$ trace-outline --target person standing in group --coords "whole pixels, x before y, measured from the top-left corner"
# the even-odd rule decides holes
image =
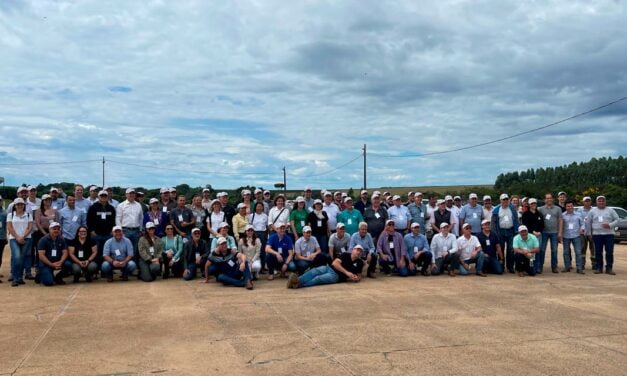
[[[37,248],[38,242],[41,238],[49,233],[49,225],[50,223],[59,221],[57,210],[52,208],[52,200],[49,194],[44,194],[41,199],[39,208],[33,212],[34,214],[34,220],[35,226],[38,230],[36,234],[33,238],[33,246],[35,249],[35,255],[38,255]],[[37,265],[35,257],[33,260],[33,265]]]
[[[606,200],[605,196],[601,195],[596,198],[597,206],[591,209],[587,216],[587,222],[588,232],[592,234],[596,253],[596,262],[594,274],[599,274],[603,272],[603,252],[605,249],[605,272],[610,275],[616,274],[613,270],[613,263],[614,259],[613,255],[615,235],[614,229],[618,223],[619,218],[615,210],[606,206]]]
[[[568,198],[565,192],[564,193],[563,191],[558,193],[558,201],[557,205],[564,213],[566,210],[566,202]]]
[[[271,234],[277,232],[276,225],[277,223],[281,223],[285,224],[289,223],[289,218],[290,216],[289,209],[285,207],[285,197],[279,194],[274,200],[274,207],[271,208],[268,217],[268,227]]]
[[[533,198],[528,199],[529,209],[524,212],[522,216],[522,224],[528,228],[529,233],[534,235],[536,238],[541,239],[544,228],[544,219],[542,215],[538,210],[537,203],[537,199]]]
[[[143,222],[143,211],[141,205],[136,200],[136,192],[134,188],[126,188],[126,200],[119,204],[116,210],[116,226],[120,226],[124,232],[124,237],[130,241],[133,247],[133,254],[136,260],[137,260],[139,256],[137,251],[139,238],[141,234],[141,229]]]
[[[306,187],[303,192],[304,194],[305,208],[307,212],[311,212],[313,210],[313,206],[314,202],[312,189],[310,187]]]
[[[333,260],[334,259],[340,257],[341,254],[349,250],[349,244],[352,236],[347,235],[345,229],[344,223],[338,223],[336,228],[336,232],[332,234],[329,238],[329,253]]]
[[[165,213],[169,216],[169,212],[175,208],[176,206],[176,202],[174,201],[174,197],[171,197],[170,193],[170,189],[166,187],[164,187],[160,189],[160,201],[159,206],[161,211]]]
[[[269,203],[264,200],[264,197],[263,190],[259,188],[256,188],[254,192],[255,199],[253,202],[253,212],[255,211],[254,206],[255,208],[257,203],[262,203],[263,207],[264,207],[263,211],[266,215],[269,213],[270,207]]]
[[[289,219],[291,231],[293,239],[295,243],[299,238],[303,236],[303,229],[307,224],[307,220],[309,213],[306,207],[306,200],[300,196],[296,198],[296,205],[294,209],[290,213]]]
[[[253,226],[249,224],[245,226],[244,236],[239,238],[238,247],[238,252],[246,255],[246,259],[249,267],[254,279],[258,279],[258,275],[262,267],[260,258],[261,256],[261,247],[262,245],[260,239],[257,237]]]
[[[86,216],[88,210],[91,205],[91,201],[83,197],[84,191],[84,187],[79,184],[75,186],[74,190],[75,202],[74,204],[77,209],[83,211]]]
[[[429,217],[427,207],[423,202],[423,194],[420,192],[416,192],[414,195],[414,201],[408,205],[408,209],[411,219],[411,223],[418,223],[420,232],[422,235],[426,235],[427,223]]]
[[[97,187],[93,185],[89,187],[89,195],[87,199],[89,200],[90,204],[90,205],[98,201],[98,191],[99,193],[98,187]]]
[[[11,254],[11,262],[12,286],[14,287],[24,283],[24,279],[34,279],[30,266],[30,251],[32,247],[32,239],[33,221],[32,214],[26,211],[26,206],[24,200],[18,197],[13,202],[12,210],[7,214],[6,224]]]
[[[210,252],[209,244],[203,239],[201,239],[201,232],[197,229],[193,229],[191,240],[184,244],[183,256],[184,270],[183,276],[184,280],[189,281],[196,278],[198,269],[205,278],[209,278],[209,274],[207,274],[207,258]],[[222,237],[213,239],[216,243],[220,240],[226,240]],[[228,225],[224,222],[226,231],[223,232],[228,235]]]
[[[388,218],[394,221],[396,231],[400,233],[402,237],[409,231],[410,225],[412,218],[407,207],[401,204],[401,197],[398,195],[393,196],[393,197],[393,205],[388,210]]]
[[[73,194],[69,194],[66,198],[66,205],[58,213],[59,223],[61,224],[62,236],[67,243],[74,239],[79,226],[86,226],[86,212],[80,209],[75,206],[75,198]]]
[[[260,273],[265,273],[266,263],[266,259],[265,248],[267,243],[268,235],[268,217],[265,211],[265,206],[263,201],[256,201],[254,207],[254,211],[249,217],[249,222],[253,227],[256,236],[259,240],[261,244],[260,255],[260,260],[261,268]]]
[[[169,279],[171,271],[175,278],[179,278],[182,276],[184,267],[182,259],[184,242],[182,238],[174,232],[174,226],[168,223],[165,227],[165,236],[161,239],[163,244],[162,263],[164,266],[164,270],[163,279]]]
[[[594,244],[591,233],[589,231],[590,227],[587,222],[588,218],[586,217],[592,208],[592,204],[591,197],[585,196],[582,201],[583,201],[583,207],[579,208],[577,212],[584,220],[586,222],[586,226],[585,233],[581,235],[582,247],[582,269],[585,270],[586,262],[586,255],[589,248],[590,251],[590,264],[592,269],[595,269],[596,265],[596,257],[595,253]]]
[[[208,211],[211,211],[211,206],[212,200],[210,196],[212,191],[208,188],[204,188],[202,191],[202,195],[201,204],[204,209]]]
[[[313,204],[312,211],[308,214],[307,218],[307,222],[312,230],[312,234],[317,240],[322,252],[327,255],[331,256],[328,250],[328,241],[330,234],[328,223],[328,217],[327,213],[323,211],[322,200],[316,199]]]
[[[200,195],[197,194],[192,197],[192,203],[190,209],[192,213],[195,220],[194,226],[200,229],[202,237],[206,239],[209,235],[205,225],[208,212],[202,205],[202,199]],[[162,236],[162,233],[157,235]]]
[[[483,206],[483,217],[486,219],[491,219],[492,217],[492,212],[494,208],[493,205],[492,201],[491,196],[488,195],[484,195],[482,200]]]
[[[108,192],[103,190],[98,193],[98,201],[92,204],[88,211],[86,223],[91,235],[91,239],[97,244],[97,255],[95,261],[99,266],[102,265],[104,245],[108,239],[110,239],[112,235],[112,230],[115,225],[116,215],[116,209],[109,202]]]
[[[176,232],[183,238],[184,242],[186,242],[191,239],[191,230],[196,227],[196,219],[193,214],[192,210],[186,207],[186,200],[185,196],[181,195],[177,197],[177,206],[170,211],[170,222],[174,227]]]
[[[142,213],[145,214],[149,209],[148,205],[145,204],[145,193],[142,191],[137,191],[136,194],[136,201],[141,205],[142,209]]]
[[[460,236],[459,213],[459,209],[454,205],[454,201],[452,195],[446,195],[445,198],[445,205],[448,211],[451,212],[450,221],[451,219],[450,225],[452,233],[457,236]]]
[[[435,219],[432,225],[432,229],[434,233],[438,233],[440,230],[440,226],[443,222],[449,224],[449,228],[450,230],[451,212],[446,209],[446,205],[445,200],[440,199],[436,202],[438,209],[432,213]]]
[[[155,225],[151,222],[147,222],[145,228],[145,232],[138,242],[139,264],[139,278],[145,282],[151,282],[155,280],[157,276],[161,274],[161,267],[163,248],[163,244],[160,238],[155,233]]]
[[[250,215],[253,210],[254,211],[251,191],[247,189],[246,189],[241,192],[242,198],[242,202],[241,202],[245,207],[245,214],[246,216]],[[239,210],[239,203],[238,205],[238,212]],[[235,231],[235,225],[234,227],[234,233]]]
[[[59,192],[58,188],[52,186],[49,193],[52,199],[52,208],[58,211],[63,208],[65,204],[65,200],[63,197],[59,197]]]
[[[562,213],[563,220],[562,223],[563,227],[562,231],[563,235],[563,249],[564,267],[563,272],[571,272],[571,260],[570,245],[573,245],[575,256],[576,270],[578,274],[584,274],[582,265],[581,244],[581,235],[585,233],[585,223],[583,218],[579,214],[574,212],[574,201],[568,199],[565,204],[566,211]]]
[[[114,198],[113,191],[112,187],[104,187],[103,190],[108,192],[108,200],[110,205],[114,207],[113,208],[117,209],[117,208],[120,203]]]
[[[327,214],[329,230],[331,234],[336,232],[337,222],[337,216],[340,212],[339,208],[332,200],[332,196],[331,192],[326,191],[323,195],[323,201],[322,210]]]
[[[2,196],[0,194],[0,269],[1,269],[4,250],[7,244],[7,213],[4,209]],[[1,278],[5,277],[0,273],[0,284],[2,282]]]
[[[517,210],[509,203],[509,197],[506,193],[500,194],[500,205],[493,210],[491,220],[491,224],[500,241],[501,250],[505,253],[505,264],[506,268],[509,273],[514,273],[514,268],[515,264],[513,246],[513,238],[518,231],[518,225],[519,227]]]
[[[167,216],[163,211],[159,210],[159,200],[156,198],[151,198],[149,201],[149,209],[144,215],[142,224],[144,228],[148,222],[152,222],[155,227],[155,235],[162,237],[165,235],[165,227],[169,222]]]
[[[218,199],[212,201],[211,207],[211,211],[208,215],[206,219],[206,227],[209,232],[209,236],[210,240],[219,236],[218,234],[219,228],[220,223],[226,222],[226,214],[222,210],[222,206]]]
[[[350,236],[358,231],[358,226],[360,222],[363,222],[363,218],[360,212],[353,208],[353,201],[350,196],[343,199],[346,207],[343,211],[339,213],[337,217],[338,223],[342,223],[345,225],[345,229],[346,233]]]
[[[68,250],[69,258],[72,262],[71,269],[74,277],[72,282],[78,283],[82,275],[87,282],[92,282],[94,276],[97,272],[99,267],[96,261],[98,254],[97,245],[89,236],[88,228],[84,226],[80,226],[74,239],[68,245]]]
[[[243,203],[239,203],[237,207],[237,214],[233,218],[233,231],[234,237],[236,242],[239,242],[239,239],[245,237],[245,229],[248,224],[248,220],[246,212],[248,207]]]
[[[267,210],[266,209],[266,214],[269,214],[269,210],[273,207],[274,207],[274,202],[272,198],[271,192],[267,190],[266,189],[263,193],[263,199],[264,205]]]
[[[540,253],[534,257],[536,270],[536,274],[542,274],[543,270],[546,248],[549,241],[551,242],[551,269],[553,273],[558,273],[558,258],[557,249],[559,240],[561,243],[562,234],[560,229],[562,228],[562,211],[560,207],[553,204],[553,197],[551,193],[547,193],[545,196],[545,205],[537,209],[543,218],[544,226],[541,236]]]
[[[485,219],[491,220],[491,216],[487,218],[484,218],[483,209],[478,203],[478,197],[476,193],[471,193],[469,196],[469,202],[461,208],[459,215],[460,223],[463,227],[463,224],[468,223],[471,225],[471,233],[477,237],[482,231],[482,227],[481,222]]]
[[[359,200],[355,203],[354,207],[363,215],[361,216],[365,215],[365,209],[371,206],[371,203],[368,196],[368,191],[366,190],[362,190],[360,194],[360,196]]]
[[[227,192],[220,192],[217,196],[220,203],[222,207],[222,211],[223,211],[226,217],[226,221],[229,225],[230,232],[229,234],[233,235],[232,230],[233,226],[232,219],[236,212],[235,208],[229,202],[229,197]]]

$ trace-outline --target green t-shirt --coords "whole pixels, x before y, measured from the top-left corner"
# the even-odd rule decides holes
[[[361,214],[358,210],[354,209],[350,212],[346,209],[338,214],[337,219],[338,223],[343,223],[345,226],[345,230],[347,234],[351,235],[357,232],[359,228],[359,223],[363,221],[363,218]]]
[[[306,210],[293,210],[290,214],[289,220],[294,222],[294,226],[296,230],[297,234],[302,234],[302,229],[307,223],[308,211]]]
[[[513,242],[513,248],[522,249],[529,251],[539,247],[539,243],[535,235],[531,234],[526,235],[528,236],[526,241],[523,240],[521,235],[519,234],[514,237]]]

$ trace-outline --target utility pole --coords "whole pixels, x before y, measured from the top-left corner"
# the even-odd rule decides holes
[[[287,189],[286,188],[286,170],[285,165],[282,170],[283,170],[283,185],[284,191],[285,193]]]
[[[105,158],[103,155],[102,160],[102,187],[104,190],[105,184]]]
[[[366,190],[367,188],[367,177],[366,168],[367,164],[366,159],[367,148],[366,144],[364,144],[363,151],[363,189]]]

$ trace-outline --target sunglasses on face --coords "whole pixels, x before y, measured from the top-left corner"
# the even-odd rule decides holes
[[[155,231],[155,228],[149,228],[148,231]]]
[[[166,227],[166,231],[170,230],[174,230],[173,229],[172,227],[168,227],[167,229]]]

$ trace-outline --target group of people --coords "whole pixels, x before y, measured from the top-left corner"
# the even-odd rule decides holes
[[[253,289],[253,281],[267,273],[267,279],[287,278],[288,289],[348,281],[357,282],[363,277],[376,278],[377,272],[402,276],[447,274],[451,276],[473,274],[483,277],[506,272],[532,276],[543,273],[546,247],[551,244],[551,272],[558,273],[558,242],[563,244],[563,273],[572,271],[572,245],[577,273],[584,274],[587,248],[594,273],[613,274],[614,229],[618,220],[617,212],[606,206],[605,196],[597,196],[595,208],[590,197],[583,197],[583,207],[576,211],[572,200],[568,200],[564,192],[558,193],[558,203],[554,204],[552,194],[546,193],[543,206],[538,207],[538,200],[501,194],[495,206],[489,196],[484,196],[480,205],[478,194],[471,193],[465,206],[460,196],[439,199],[433,194],[426,201],[420,192],[410,192],[406,203],[397,195],[363,190],[356,200],[344,193],[322,190],[320,199],[314,199],[310,187],[291,202],[281,193],[272,198],[271,191],[243,190],[236,206],[230,205],[227,192],[219,192],[213,200],[210,189],[205,189],[188,201],[171,188],[161,188],[159,196],[144,202],[144,193],[128,187],[124,202],[114,201],[110,187],[89,187],[89,197],[84,197],[84,186],[76,185],[72,193],[66,194],[55,188],[38,199],[35,187],[18,187],[18,196],[6,210],[0,208],[0,253],[8,240],[11,252],[11,286],[25,284],[24,279],[32,279],[45,286],[65,284],[64,278],[72,276],[75,282],[100,278],[112,282],[116,270],[124,282],[132,275],[148,283],[159,277],[210,280],[214,278],[223,284]]]

